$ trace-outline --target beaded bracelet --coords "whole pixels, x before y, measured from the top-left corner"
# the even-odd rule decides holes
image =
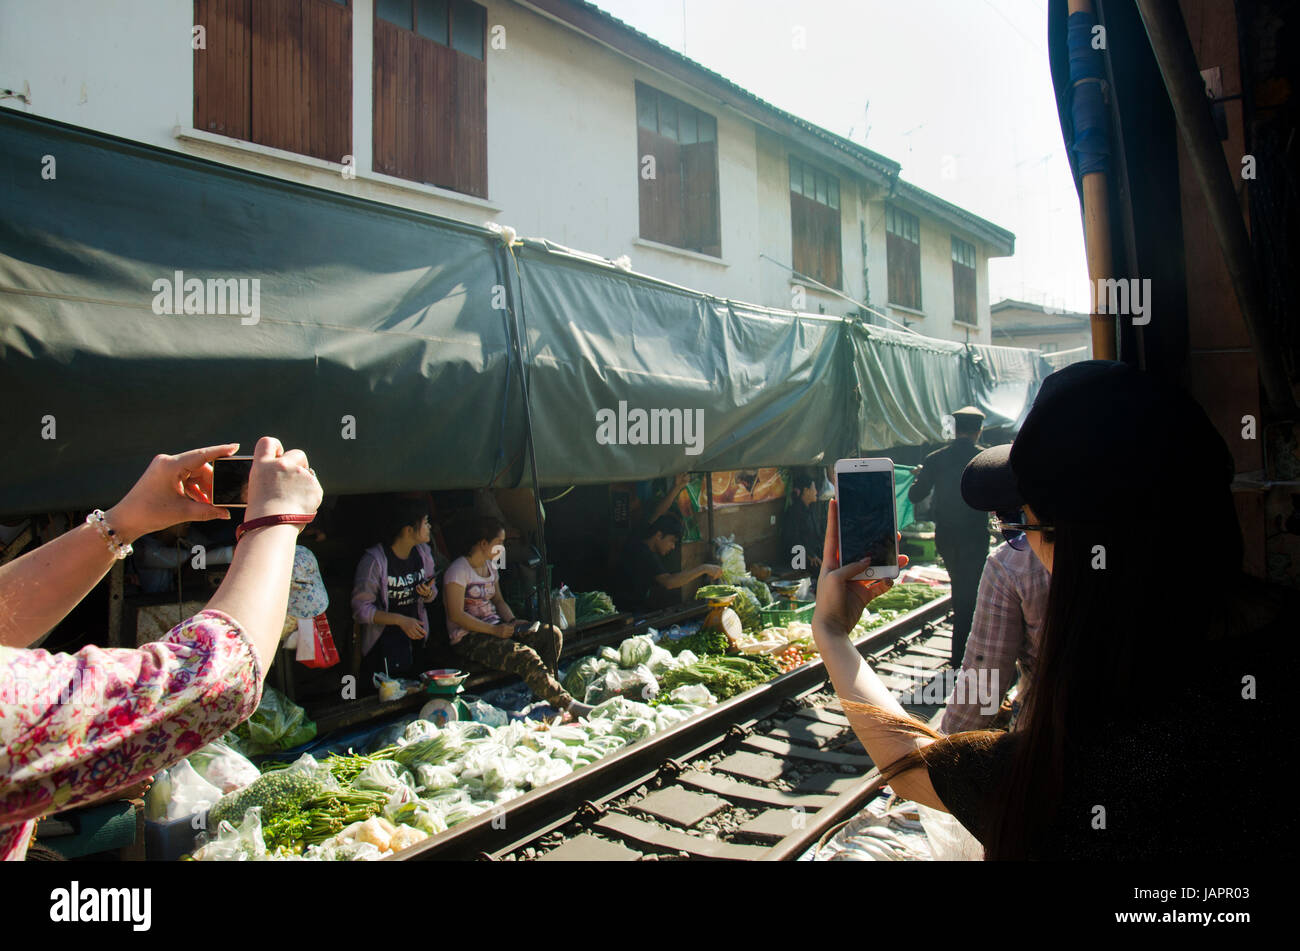
[[[86,517],[86,524],[96,527],[107,544],[110,551],[116,560],[122,560],[133,553],[132,545],[121,542],[116,532],[109,523],[103,511],[96,509]]]

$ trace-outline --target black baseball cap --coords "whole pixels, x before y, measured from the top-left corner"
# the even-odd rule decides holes
[[[1228,488],[1234,469],[1231,453],[1199,405],[1183,392],[1168,388],[1124,363],[1094,360],[1073,364],[1046,377],[1014,443],[985,450],[972,459],[963,473],[961,488],[966,503],[981,511],[1007,512],[1028,504],[1045,520],[1063,518],[1078,521],[1102,520],[1145,503],[1165,505],[1196,504]]]

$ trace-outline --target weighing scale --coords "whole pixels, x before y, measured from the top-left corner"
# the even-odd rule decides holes
[[[472,717],[467,706],[459,697],[465,691],[462,685],[469,675],[456,669],[438,669],[425,672],[419,676],[425,685],[425,692],[432,697],[420,710],[419,717],[433,723],[441,728],[451,721],[470,721]]]

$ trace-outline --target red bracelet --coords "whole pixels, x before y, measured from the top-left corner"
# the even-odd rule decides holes
[[[314,514],[281,514],[264,516],[241,523],[236,529],[235,535],[237,544],[246,533],[252,530],[278,524],[306,524],[314,521]]]

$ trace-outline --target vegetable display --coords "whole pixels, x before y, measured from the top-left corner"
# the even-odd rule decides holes
[[[673,641],[663,642],[666,649],[676,655],[688,651],[700,656],[707,655],[721,655],[726,654],[729,648],[729,640],[724,633],[716,631],[701,631]]]
[[[237,825],[247,810],[255,805],[261,807],[264,822],[296,809],[305,801],[327,793],[333,780],[328,770],[320,771],[312,760],[305,768],[292,767],[265,773],[244,789],[223,796],[209,811],[208,823],[215,827],[224,820]]]
[[[576,595],[575,616],[576,623],[581,625],[618,612],[611,597],[603,591],[593,591],[591,592],[581,592]]]
[[[209,841],[194,854],[197,859],[375,859],[415,844],[675,725],[716,704],[792,670],[816,656],[810,624],[793,621],[787,625],[752,629],[745,641],[758,652],[728,655],[729,638],[720,632],[701,632],[656,644],[657,634],[632,637],[572,664],[563,680],[566,690],[596,706],[587,718],[557,726],[526,720],[489,723],[453,721],[442,727],[422,719],[386,727],[370,740],[372,746],[389,743],[366,755],[331,753],[319,763],[307,754],[292,764],[268,763],[252,782],[221,797],[208,812]],[[854,631],[858,634],[943,594],[927,585],[900,585],[875,600]],[[701,595],[743,593],[758,602],[750,587],[717,585],[701,588]],[[248,777],[251,769],[228,770]]]
[[[719,700],[723,700],[772,679],[781,672],[774,663],[762,657],[744,656],[740,657],[708,657],[693,664],[671,670],[661,679],[661,689],[671,691],[679,687],[689,685],[703,685]]]

